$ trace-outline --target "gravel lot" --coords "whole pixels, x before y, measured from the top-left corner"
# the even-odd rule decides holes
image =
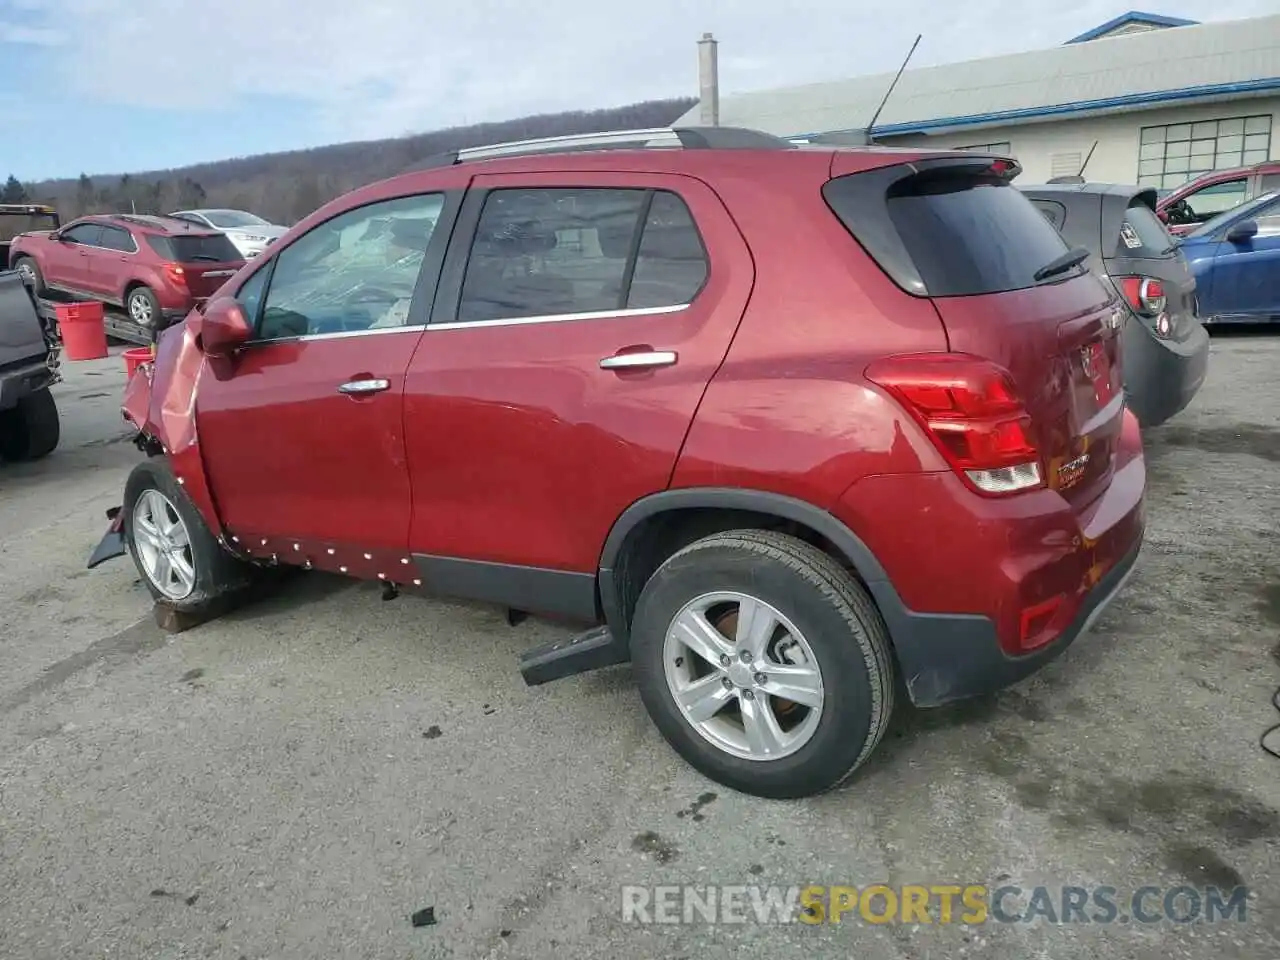
[[[1280,839],[1280,762],[1259,749],[1259,735],[1280,721],[1270,697],[1280,681],[1280,336],[1255,332],[1215,338],[1210,377],[1190,411],[1149,436],[1149,539],[1136,577],[1091,634],[1032,681],[996,697],[930,713],[903,709],[874,761],[848,788],[807,803],[767,802],[729,793],[695,775],[658,738],[623,667],[530,690],[515,670],[519,650],[557,635],[559,628],[532,620],[511,629],[499,610],[405,597],[385,604],[376,588],[322,576],[301,577],[261,604],[174,638],[154,627],[147,598],[128,559],[83,569],[137,455],[117,414],[124,369],[120,359],[67,365],[64,446],[38,466],[0,466],[0,957],[32,958],[770,957],[956,958],[1270,958],[1280,955],[1280,897],[1271,885]],[[1135,887],[1247,883],[1253,891],[1245,923],[872,925],[850,916],[841,925],[626,925],[620,916],[622,884],[1012,884]],[[439,922],[415,929],[409,915],[430,904]]]

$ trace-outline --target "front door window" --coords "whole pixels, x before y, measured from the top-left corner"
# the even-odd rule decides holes
[[[443,207],[444,195],[435,194],[393,199],[352,210],[313,229],[276,255],[265,300],[257,321],[257,340],[276,340],[306,336],[404,327],[408,324],[410,304],[426,250]],[[251,286],[257,274],[245,284]]]

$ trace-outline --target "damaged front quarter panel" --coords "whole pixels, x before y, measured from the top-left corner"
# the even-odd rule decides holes
[[[209,487],[198,447],[195,413],[196,390],[206,359],[198,345],[198,326],[189,319],[168,329],[159,336],[154,363],[142,366],[127,384],[122,402],[122,417],[137,429],[136,445],[149,456],[166,456],[176,478],[196,507],[210,530],[221,531],[221,526]],[[112,523],[88,562],[90,568],[125,552],[123,529],[124,511],[118,507],[107,513]]]

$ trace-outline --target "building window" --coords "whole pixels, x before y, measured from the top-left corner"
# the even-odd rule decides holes
[[[985,152],[1011,156],[1012,152],[1010,142],[999,142],[959,146],[953,149],[962,150],[970,150],[980,152]]]
[[[1272,118],[1267,115],[1145,127],[1140,130],[1138,184],[1171,189],[1201,174],[1267,161],[1270,155]]]

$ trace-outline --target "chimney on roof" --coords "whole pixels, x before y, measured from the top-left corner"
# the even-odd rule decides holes
[[[719,92],[717,43],[712,33],[706,32],[698,43],[699,51],[699,76],[700,122],[701,126],[719,126]]]

